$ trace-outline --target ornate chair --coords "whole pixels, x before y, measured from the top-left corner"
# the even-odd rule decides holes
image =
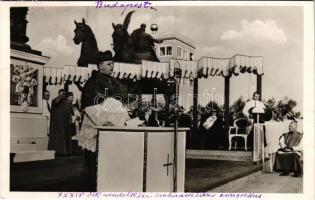
[[[229,129],[229,150],[231,150],[232,142],[232,138],[237,137],[242,137],[244,140],[244,145],[246,152],[247,150],[247,138],[251,130],[252,126],[250,125],[248,125],[248,120],[245,118],[240,118],[235,120],[233,126],[230,126]],[[237,142],[236,140],[235,143],[234,149],[236,150]]]

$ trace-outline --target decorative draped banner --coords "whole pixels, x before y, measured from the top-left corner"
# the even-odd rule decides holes
[[[199,70],[201,71],[202,75],[206,77],[211,76],[223,76],[225,77],[229,75],[229,67],[230,59],[228,58],[224,59],[220,58],[202,57],[199,61]]]
[[[143,60],[141,64],[121,63],[114,63],[114,67],[112,76],[119,79],[128,79],[139,80],[143,78],[147,78],[168,79],[174,77],[174,68],[180,68],[182,72],[182,79],[191,79],[196,78],[214,76],[221,76],[226,77],[232,75],[238,76],[241,73],[252,73],[262,75],[263,73],[263,57],[259,56],[254,56],[240,55],[236,54],[230,58],[201,57],[199,60],[187,61],[189,60],[170,59],[169,63],[147,61]],[[45,82],[52,85],[57,84],[61,84],[65,81],[76,81],[82,83],[86,82],[91,75],[92,71],[97,69],[97,65],[90,65],[86,68],[75,66],[66,65],[62,67],[45,67],[44,72]]]
[[[229,69],[230,67],[230,72],[234,74],[234,75],[238,75],[239,73],[243,73],[247,72],[248,73],[252,73],[259,74],[259,75],[263,74],[263,57],[259,56],[249,56],[239,55],[235,55],[231,58],[230,59],[230,64]]]

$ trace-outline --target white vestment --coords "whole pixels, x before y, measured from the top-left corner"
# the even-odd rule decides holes
[[[252,107],[253,108],[252,113],[264,113],[264,109],[266,109],[265,105],[261,102],[257,100],[258,101],[256,101],[252,99],[253,100],[251,100],[247,102],[246,103],[243,109],[243,113],[248,117],[249,117],[249,111]]]
[[[73,137],[74,140],[78,140],[78,145],[87,150],[94,152],[96,151],[96,142],[97,130],[94,126],[102,126],[106,122],[111,122],[115,126],[125,126],[125,122],[130,119],[128,113],[127,108],[123,106],[121,102],[113,98],[108,98],[102,103],[97,105],[91,106],[85,108],[86,115],[84,117],[82,124],[81,129],[79,133]]]
[[[48,103],[51,109],[51,102],[50,102],[45,99],[43,99],[42,103],[43,111],[43,115],[47,120],[47,133],[49,133],[50,119],[50,112],[48,108],[48,104],[47,106]]]

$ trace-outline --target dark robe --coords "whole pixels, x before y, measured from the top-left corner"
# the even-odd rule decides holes
[[[98,71],[94,70],[91,76],[85,84],[82,90],[81,110],[82,109],[86,107],[95,105],[101,103],[108,97],[116,97],[124,102],[127,102],[128,98],[128,89],[118,80],[114,78],[109,75],[104,74]]]
[[[71,155],[72,153],[72,141],[71,136],[72,138],[71,127],[71,109],[69,104],[66,99],[61,97],[60,95],[52,101],[51,114],[50,123],[49,138],[48,149],[51,150],[55,150],[56,154],[59,155]]]
[[[209,149],[207,142],[209,137],[208,134],[208,130],[206,130],[203,126],[204,122],[208,119],[207,118],[211,116],[208,112],[207,114],[203,114],[201,117],[198,128],[198,138],[199,148],[204,149]]]
[[[204,149],[213,149],[211,150],[218,149],[222,149],[227,146],[227,140],[228,142],[224,129],[224,125],[223,121],[221,117],[217,116],[217,118],[213,124],[208,130],[203,127],[203,125],[205,122],[211,115],[206,115],[201,119],[199,127],[199,133],[201,137],[201,148]]]
[[[227,147],[228,145],[228,137],[226,133],[225,135],[224,124],[224,123],[221,117],[217,117],[217,118],[213,125],[209,130],[210,135],[209,133],[210,139],[209,137],[209,142],[212,147],[212,148],[217,149],[223,149]]]
[[[302,152],[297,151],[287,152],[280,148],[276,154],[274,166],[274,171],[279,172],[289,172],[302,173],[303,171],[303,166],[301,156],[302,158]],[[280,137],[280,140],[283,136],[286,148],[291,148],[295,147],[299,145],[302,139],[302,134],[298,132],[294,133],[293,132],[289,132],[284,134]]]
[[[148,121],[147,126],[155,127],[159,127],[160,123],[158,119],[158,115],[157,117],[158,113],[156,111],[152,111],[149,117]]]
[[[187,130],[186,133],[186,149],[191,149],[192,147],[192,139],[193,141],[192,134],[192,120],[190,116],[186,114],[182,114],[180,118],[178,120],[178,126],[180,127],[189,128],[188,132]]]

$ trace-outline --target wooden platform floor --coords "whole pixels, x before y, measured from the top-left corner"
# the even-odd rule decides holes
[[[205,192],[234,180],[247,176],[258,171],[262,168],[261,165],[256,165],[251,162],[237,161],[208,160],[200,159],[201,160],[193,159],[186,159],[185,192]]]
[[[224,150],[186,150],[186,158],[193,159],[197,159],[216,160],[235,161],[248,161],[248,162],[252,161],[252,152],[250,151],[238,151],[230,150],[232,151]]]
[[[208,192],[219,193],[225,192],[240,193],[303,193],[303,177],[281,176],[279,176],[279,173],[262,173],[260,171],[245,177],[241,178],[218,187]]]
[[[84,160],[82,156],[72,156],[70,157],[58,157],[54,160],[46,161],[41,161],[25,163],[19,163],[12,165],[10,172],[10,190],[13,191],[63,191],[91,191],[91,187],[86,175]],[[228,182],[255,172],[259,170],[260,166],[255,165],[250,162],[232,161],[221,161],[198,159],[186,159],[186,163],[185,192],[205,192]]]

